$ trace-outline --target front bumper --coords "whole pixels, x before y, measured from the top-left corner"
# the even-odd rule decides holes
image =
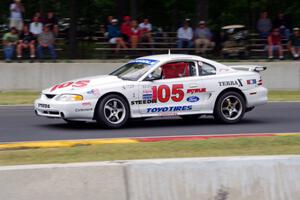
[[[53,100],[46,99],[42,99],[40,98],[35,101],[34,105],[35,109],[35,113],[39,116],[54,118],[76,119],[93,119],[94,115],[94,110],[97,102],[89,100],[77,102],[64,102]]]

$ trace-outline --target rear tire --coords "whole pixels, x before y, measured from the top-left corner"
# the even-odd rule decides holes
[[[95,111],[95,116],[98,123],[102,126],[106,128],[113,128],[111,129],[119,128],[125,125],[126,122],[128,121],[130,112],[129,111],[129,107],[127,101],[122,97],[118,95],[112,94],[103,98],[97,107]]]
[[[227,92],[225,93],[217,100],[216,105],[214,109],[214,118],[219,121],[223,123],[231,124],[239,122],[243,117],[246,109],[246,104],[244,98],[239,93],[231,91],[232,92]]]

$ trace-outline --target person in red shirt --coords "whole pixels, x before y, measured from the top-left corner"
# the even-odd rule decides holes
[[[130,16],[124,16],[123,21],[124,21],[121,26],[120,30],[123,38],[126,42],[129,42],[130,41],[131,33],[131,20]]]
[[[281,36],[278,28],[275,28],[268,37],[268,57],[269,59],[273,59],[273,53],[274,51],[278,51],[279,55],[279,59],[282,60],[284,59],[283,52],[282,42],[282,38]]]
[[[141,35],[141,31],[138,27],[138,24],[136,20],[133,20],[131,23],[131,33],[130,40],[132,49],[133,48],[137,48],[138,43]]]

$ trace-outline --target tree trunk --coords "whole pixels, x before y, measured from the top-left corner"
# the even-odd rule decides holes
[[[208,10],[209,0],[196,0],[196,15],[195,15],[197,19],[197,20],[201,21],[199,20],[207,20],[208,18]]]
[[[69,57],[70,59],[74,59],[77,58],[77,40],[76,36],[77,30],[77,0],[72,0],[68,1],[70,2],[70,22],[69,39]]]

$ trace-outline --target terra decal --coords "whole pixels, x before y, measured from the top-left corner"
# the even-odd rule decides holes
[[[224,81],[218,82],[219,86],[237,86],[242,87],[243,86],[242,81],[242,79],[236,79],[238,80],[230,81]]]

